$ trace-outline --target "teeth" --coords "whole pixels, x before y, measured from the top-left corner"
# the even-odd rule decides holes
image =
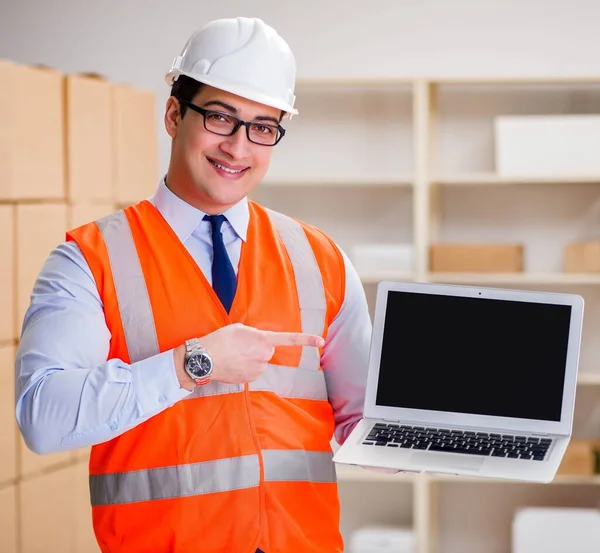
[[[240,170],[234,170],[226,167],[212,160],[210,160],[212,164],[219,168],[228,173],[235,174],[241,173],[244,169]]]

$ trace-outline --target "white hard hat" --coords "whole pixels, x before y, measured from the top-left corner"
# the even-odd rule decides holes
[[[294,94],[296,67],[294,56],[286,42],[277,33],[274,29],[257,18],[235,18],[214,20],[198,30],[189,38],[180,56],[176,57],[170,70],[164,79],[170,86],[181,75],[185,75],[197,81],[265,105],[280,109],[290,116],[299,113],[293,106],[295,98]]]

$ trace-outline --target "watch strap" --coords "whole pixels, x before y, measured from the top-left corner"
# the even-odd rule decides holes
[[[192,356],[203,352],[204,350],[198,338],[193,338],[185,341],[186,352],[185,359],[187,360]]]

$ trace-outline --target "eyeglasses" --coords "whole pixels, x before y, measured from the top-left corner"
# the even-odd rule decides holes
[[[261,122],[246,122],[226,113],[218,111],[204,109],[186,100],[179,99],[180,103],[184,104],[192,110],[203,115],[204,123],[204,128],[208,131],[215,134],[225,136],[231,136],[235,134],[241,126],[245,127],[248,140],[253,143],[264,146],[274,146],[282,139],[285,134],[285,129],[279,125],[270,124]]]

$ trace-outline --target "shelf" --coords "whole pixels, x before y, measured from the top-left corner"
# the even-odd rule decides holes
[[[598,77],[586,76],[491,76],[469,77],[445,77],[437,78],[433,77],[425,79],[435,85],[487,85],[491,84],[496,85],[567,85],[590,84],[600,84],[600,74]]]
[[[412,187],[413,183],[412,179],[407,176],[363,176],[350,175],[346,176],[326,176],[322,177],[312,176],[290,178],[288,175],[280,178],[276,176],[269,176],[262,181],[261,185],[268,187],[308,187],[312,188],[321,186],[362,187]]]
[[[374,88],[377,90],[390,86],[413,87],[415,80],[410,78],[392,77],[380,76],[382,77],[297,77],[296,84],[297,88],[311,87],[320,88],[318,89],[333,87],[343,87],[344,89],[359,88]]]
[[[526,482],[501,479],[445,475],[427,475],[431,482],[462,483],[484,484],[539,485],[591,485],[595,486],[600,485],[600,475],[590,476],[581,476],[557,475],[553,481],[549,483]]]
[[[339,86],[350,87],[354,86],[367,87],[380,87],[388,85],[395,85],[410,86],[419,81],[435,85],[560,85],[600,84],[600,75],[596,77],[590,76],[510,76],[446,77],[424,76],[420,78],[401,77],[380,75],[382,76],[354,76],[340,77],[318,76],[297,76],[296,86],[312,86],[322,88],[329,86]]]
[[[370,470],[357,466],[336,464],[336,471],[338,479],[338,482],[388,482],[392,481],[413,482],[422,475],[411,473],[405,473],[389,474]]]
[[[584,386],[600,386],[600,373],[582,372],[580,371],[578,374],[578,378],[577,380],[579,385]]]
[[[448,186],[481,186],[504,185],[549,184],[596,184],[600,183],[600,175],[596,176],[575,175],[569,176],[543,177],[543,176],[535,177],[531,176],[513,177],[503,176],[492,173],[475,173],[471,174],[443,175],[431,179],[432,184]]]
[[[473,285],[600,285],[600,274],[572,273],[454,273],[430,272],[424,280],[428,282]],[[417,281],[417,277],[413,272],[378,271],[371,273],[360,272],[359,276],[364,284],[373,284],[384,280],[401,281]]]
[[[567,285],[600,285],[600,274],[556,273],[438,273],[432,272],[427,275],[427,280],[431,282],[466,284],[497,285],[544,285],[548,284]]]
[[[376,482],[415,482],[419,480],[425,480],[432,483],[457,483],[531,485],[600,485],[600,475],[586,476],[557,475],[551,483],[541,483],[517,481],[502,479],[473,477],[438,474],[401,473],[393,474],[381,473],[355,466],[336,464],[336,470],[339,482],[361,482],[365,483]]]

